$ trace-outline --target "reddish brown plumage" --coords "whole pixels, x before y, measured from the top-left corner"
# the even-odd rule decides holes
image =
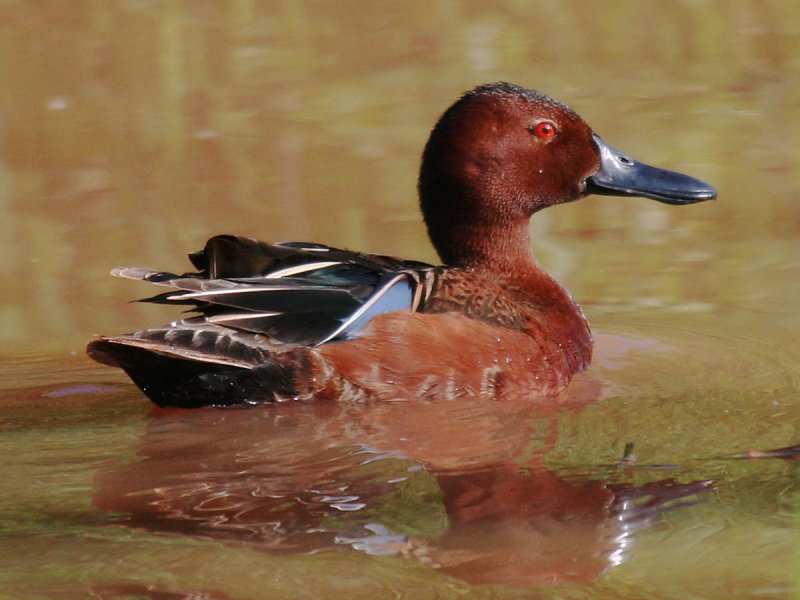
[[[591,355],[591,335],[583,314],[564,289],[542,271],[531,271],[525,281],[515,276],[487,277],[480,273],[449,269],[441,275],[422,313],[400,312],[377,316],[358,339],[346,343],[326,345],[315,351],[331,365],[329,373],[384,399],[400,398],[480,396],[500,398],[510,396],[540,396],[556,394],[566,386],[573,374],[588,365]]]
[[[478,88],[466,94],[445,112],[434,129],[423,153],[419,182],[420,206],[433,244],[445,264],[456,267],[469,267],[522,276],[538,269],[531,252],[528,225],[531,214],[545,207],[578,199],[585,193],[585,179],[599,168],[600,161],[589,126],[569,108],[542,94],[509,84],[498,84]],[[547,142],[539,140],[530,132],[531,125],[543,119],[553,121],[559,128],[558,136]]]
[[[443,270],[423,310],[425,314],[399,313],[378,316],[359,340],[324,347],[319,350],[342,378],[383,397],[484,395],[552,395],[562,390],[576,372],[588,365],[591,357],[591,336],[584,315],[567,291],[543,271],[532,254],[528,226],[531,214],[546,206],[578,199],[584,192],[584,180],[600,166],[590,127],[569,108],[543,95],[508,84],[481,87],[468,93],[444,113],[434,129],[423,154],[419,185],[421,207],[431,239],[444,263],[454,268]],[[559,136],[546,143],[533,138],[529,126],[546,118],[558,126]]]

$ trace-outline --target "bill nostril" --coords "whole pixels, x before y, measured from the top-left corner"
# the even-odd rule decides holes
[[[632,166],[634,163],[633,159],[629,158],[629,157],[624,155],[620,155],[619,157],[618,155],[618,160],[623,164],[628,166]]]

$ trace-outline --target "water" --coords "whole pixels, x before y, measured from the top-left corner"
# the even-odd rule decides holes
[[[66,5],[0,2],[3,67],[0,193],[0,254],[6,283],[0,303],[0,596],[12,598],[531,598],[798,598],[798,463],[788,458],[741,459],[741,453],[799,444],[800,220],[796,206],[800,196],[800,10],[791,2],[660,4],[621,2],[593,10],[584,3],[536,4],[429,3],[366,6],[361,4],[76,2]],[[718,186],[719,201],[678,209],[639,199],[591,198],[537,215],[531,227],[538,258],[583,304],[597,340],[594,363],[557,402],[389,404],[377,406],[295,405],[244,410],[156,411],[122,375],[86,360],[82,346],[95,333],[119,333],[174,318],[168,308],[128,304],[148,288],[106,276],[117,264],[185,269],[184,254],[215,233],[229,232],[272,240],[300,239],[434,261],[413,197],[418,157],[433,121],[461,90],[499,78],[537,87],[572,105],[610,143],[642,160],[691,173]]]

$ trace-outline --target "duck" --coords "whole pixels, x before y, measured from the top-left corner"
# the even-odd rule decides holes
[[[584,312],[568,291],[544,270],[533,255],[529,230],[530,217],[544,208],[577,200],[591,194],[646,197],[669,205],[687,205],[716,198],[715,188],[699,179],[639,162],[605,142],[576,112],[546,94],[508,82],[494,82],[467,91],[439,117],[424,148],[418,180],[419,205],[429,238],[442,263],[438,265],[305,242],[267,243],[231,234],[209,238],[203,250],[188,255],[195,272],[175,273],[144,268],[115,268],[111,275],[148,282],[164,289],[143,301],[187,307],[192,314],[168,324],[123,335],[101,336],[88,343],[87,352],[94,361],[122,369],[152,402],[163,407],[231,406],[324,399],[352,402],[436,399],[525,397],[534,401],[556,396],[591,362],[593,340]]]

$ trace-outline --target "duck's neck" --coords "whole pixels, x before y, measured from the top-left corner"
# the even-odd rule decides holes
[[[592,338],[585,316],[568,291],[544,271],[533,256],[527,218],[503,226],[475,227],[463,226],[435,229],[431,238],[441,257],[449,266],[471,270],[503,289],[506,298],[512,298],[526,320],[522,330],[538,341],[553,367],[571,375],[590,363],[592,348]]]
[[[431,241],[445,264],[454,267],[480,271],[485,271],[512,278],[525,278],[542,272],[532,252],[527,217],[518,220],[499,223],[488,226],[484,223],[478,224],[455,223],[445,227],[429,227]]]

